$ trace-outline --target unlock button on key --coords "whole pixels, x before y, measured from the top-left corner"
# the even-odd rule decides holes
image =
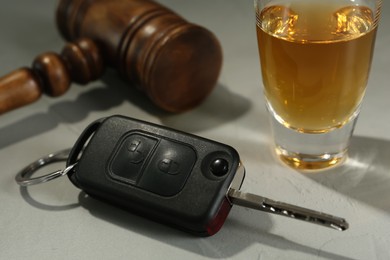
[[[137,185],[138,187],[163,196],[172,196],[178,193],[184,186],[188,178],[197,159],[194,149],[190,146],[182,143],[169,140],[162,138],[155,150],[141,177]]]
[[[173,160],[169,159],[162,159],[158,165],[158,167],[160,170],[161,171],[168,174],[175,175],[179,173],[180,171],[180,164],[177,162]]]

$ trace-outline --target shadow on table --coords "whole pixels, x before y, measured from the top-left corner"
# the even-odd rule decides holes
[[[313,174],[305,175],[319,183],[371,206],[390,213],[390,140],[385,140],[365,137],[356,136],[352,137],[349,153],[349,157],[346,162],[342,165],[333,169]]]
[[[244,115],[248,111],[249,111],[252,105],[249,99],[232,92],[220,84],[211,94],[198,108],[185,112],[177,114],[167,114],[159,116],[162,124],[187,132],[198,132],[203,130],[216,128]]]
[[[160,118],[162,123],[168,126],[191,132],[202,129],[208,129],[231,121],[247,112],[250,107],[250,102],[245,98],[237,94],[230,91],[224,85],[218,85],[208,98],[199,107],[180,115],[170,114],[161,110],[152,104],[144,94],[119,79],[115,72],[111,71],[105,76],[103,80],[105,84],[100,87],[96,87],[79,95],[75,101],[63,101],[50,105],[48,112],[33,114],[11,124],[0,128],[0,148],[4,148],[12,144],[49,131],[61,124],[70,124],[82,121],[92,112],[109,110],[122,104],[128,101],[146,112]],[[127,111],[126,116],[132,116],[132,111]]]
[[[80,205],[89,210],[92,215],[118,226],[154,239],[188,251],[194,253],[213,258],[225,258],[232,257],[255,243],[262,244],[284,250],[302,252],[313,257],[318,256],[318,249],[297,243],[280,236],[268,233],[272,225],[270,218],[267,214],[260,214],[256,211],[235,207],[231,210],[239,213],[241,219],[235,219],[232,212],[221,230],[215,235],[211,237],[201,238],[191,235],[140,217],[91,198],[82,191],[79,197]],[[342,260],[351,260],[351,258],[341,256],[331,252],[321,251],[321,256],[331,259]]]
[[[91,216],[91,224],[94,217],[115,225],[119,228],[129,230],[130,232],[139,234],[167,244],[199,255],[217,259],[221,259],[233,257],[248,248],[254,244],[266,245],[275,248],[288,252],[294,251],[303,253],[314,258],[320,253],[322,257],[329,259],[342,260],[349,260],[350,258],[338,255],[334,253],[322,250],[319,252],[317,248],[313,248],[290,240],[280,236],[269,233],[272,227],[272,222],[269,215],[267,214],[236,206],[232,208],[231,212],[223,227],[218,233],[211,237],[203,238],[191,235],[149,220],[92,198],[75,188],[71,187],[66,187],[66,194],[57,191],[67,185],[72,186],[66,178],[61,178],[47,185],[34,186],[30,187],[20,187],[20,192],[22,197],[29,205],[42,210],[56,212],[70,210],[78,207],[82,207],[90,212]],[[58,195],[58,199],[47,198],[41,193]],[[63,205],[56,205],[57,202]]]
[[[94,89],[86,93],[81,94],[75,101],[63,101],[50,106],[47,113],[39,113],[33,114],[13,123],[0,128],[0,148],[4,148],[15,143],[44,133],[54,129],[61,124],[70,124],[78,122],[86,118],[91,111],[102,111],[119,104],[123,101],[122,100],[113,98],[106,99],[108,93],[106,89],[102,89]],[[104,102],[99,102],[99,100],[104,100]]]
[[[269,233],[272,227],[272,222],[269,215],[267,214],[244,208],[238,207],[233,207],[229,216],[221,230],[213,236],[204,238],[191,235],[141,217],[129,212],[110,205],[92,198],[85,193],[71,187],[66,187],[66,193],[57,191],[67,185],[72,186],[66,178],[61,178],[47,185],[43,185],[28,187],[20,187],[20,193],[23,199],[30,205],[41,210],[56,212],[70,210],[78,207],[82,207],[90,213],[91,223],[94,222],[93,218],[97,218],[113,224],[119,228],[128,230],[132,233],[136,233],[167,244],[199,255],[217,259],[221,259],[233,257],[248,248],[254,244],[265,245],[286,251],[286,253],[294,251],[303,253],[314,258],[320,253],[322,257],[329,259],[342,260],[350,260],[351,258],[346,257],[322,250],[319,252],[317,248],[313,248],[290,240],[280,236]],[[58,195],[57,199],[48,198],[41,193]]]

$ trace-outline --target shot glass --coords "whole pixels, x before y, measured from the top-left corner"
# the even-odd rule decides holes
[[[301,170],[314,170],[327,168],[342,163],[347,156],[348,145],[356,123],[366,88],[371,65],[382,0],[255,0],[256,24],[261,70],[267,107],[269,112],[276,153],[280,159],[288,165]]]

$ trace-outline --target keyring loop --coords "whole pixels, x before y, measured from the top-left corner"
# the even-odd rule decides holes
[[[42,168],[52,163],[63,161],[67,161],[71,149],[67,149],[54,153],[50,154],[35,161],[27,166],[23,169],[16,175],[15,180],[20,186],[28,186],[47,182],[57,178],[65,175],[74,168],[77,162],[69,166],[64,169],[49,173],[45,175],[33,178],[31,177],[37,170]]]

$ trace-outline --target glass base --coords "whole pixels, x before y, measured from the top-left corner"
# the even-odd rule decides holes
[[[340,127],[332,129],[326,132],[312,133],[305,133],[286,127],[280,119],[274,112],[272,108],[268,104],[268,109],[270,113],[271,124],[275,145],[275,150],[277,155],[280,160],[289,166],[301,170],[318,170],[325,169],[339,165],[346,160],[349,143],[358,117],[359,112],[358,109],[350,119],[350,120]]]
[[[336,166],[342,163],[347,157],[347,150],[341,152],[337,154],[328,154],[328,153],[320,155],[303,154],[292,152],[286,150],[281,147],[275,147],[275,151],[279,159],[284,163],[293,168],[301,170],[318,170],[325,169]]]

